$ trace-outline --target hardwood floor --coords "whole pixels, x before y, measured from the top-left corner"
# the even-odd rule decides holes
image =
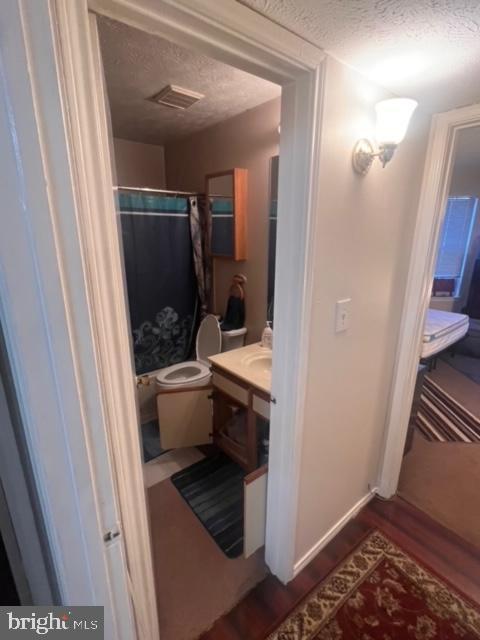
[[[218,620],[211,629],[201,636],[201,640],[262,640],[278,626],[293,608],[371,532],[376,529],[382,531],[404,550],[474,601],[480,603],[480,551],[418,509],[398,497],[390,501],[375,499],[332,540],[297,577],[286,586],[270,575],[249,593],[233,610]]]

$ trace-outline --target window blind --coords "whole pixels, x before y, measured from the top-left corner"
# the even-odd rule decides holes
[[[442,278],[461,278],[472,231],[476,208],[476,199],[471,197],[448,197],[447,209],[442,230],[439,250],[435,272],[435,277]]]

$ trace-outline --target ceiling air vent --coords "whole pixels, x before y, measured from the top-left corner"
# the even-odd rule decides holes
[[[157,103],[171,108],[184,110],[190,107],[204,97],[204,95],[184,88],[173,85],[168,85],[157,94],[149,99]]]

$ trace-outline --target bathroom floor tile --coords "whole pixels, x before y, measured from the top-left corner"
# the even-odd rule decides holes
[[[158,483],[169,478],[175,473],[195,463],[204,458],[203,453],[193,446],[187,448],[177,449],[169,451],[143,465],[144,479],[145,488],[149,488]]]

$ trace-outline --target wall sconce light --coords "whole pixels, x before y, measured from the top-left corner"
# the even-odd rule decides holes
[[[376,117],[376,132],[375,136],[378,144],[378,149],[376,153],[372,142],[367,139],[362,139],[358,141],[354,148],[352,161],[354,169],[358,174],[365,175],[369,170],[375,157],[379,158],[383,167],[391,160],[399,143],[404,139],[410,119],[418,103],[414,100],[406,98],[396,98],[380,101],[375,105]]]

